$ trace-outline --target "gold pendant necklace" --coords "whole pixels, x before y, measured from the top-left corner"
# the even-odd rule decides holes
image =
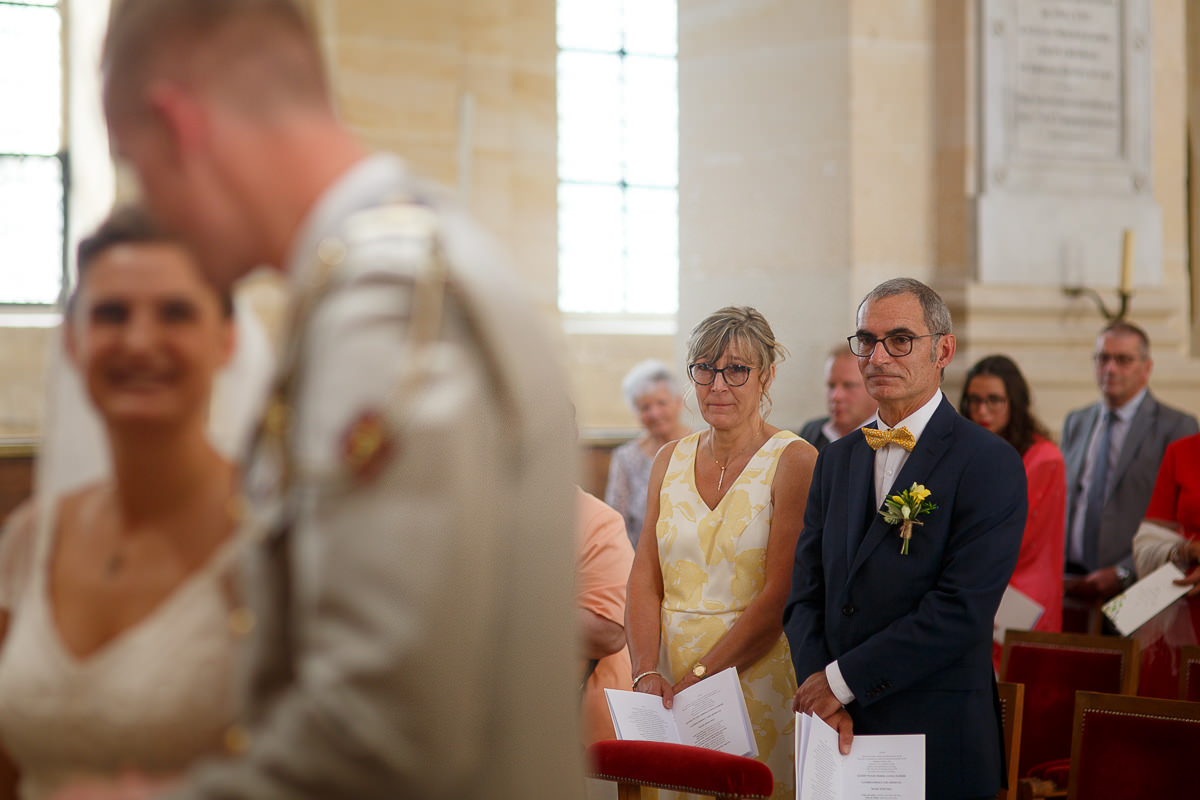
[[[717,489],[720,493],[723,483],[723,478],[729,463],[728,460],[724,466],[717,459],[715,455],[715,449],[712,442],[711,433],[709,442],[710,446],[710,451],[715,464],[720,468],[720,474]]]

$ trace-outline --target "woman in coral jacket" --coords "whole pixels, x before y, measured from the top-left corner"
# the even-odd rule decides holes
[[[1050,439],[1045,427],[1032,415],[1028,385],[1014,362],[1004,355],[991,355],[976,363],[968,372],[959,409],[960,413],[1008,441],[1022,456],[1028,480],[1028,514],[1017,564],[1009,584],[1045,608],[1033,630],[1060,631],[1062,626],[1063,577],[1066,494],[1066,470],[1062,452]],[[994,662],[998,670],[1001,648],[994,646]]]

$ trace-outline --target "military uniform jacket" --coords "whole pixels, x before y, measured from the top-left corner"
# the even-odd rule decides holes
[[[229,739],[236,756],[198,768],[172,798],[424,798],[575,798],[582,790],[575,679],[578,634],[573,626],[573,422],[559,369],[526,304],[497,266],[493,251],[458,212],[442,206],[391,157],[375,156],[355,167],[320,200],[298,239],[291,268],[295,321],[261,439],[247,468],[248,517],[256,538],[247,557],[246,608],[234,616],[248,633],[243,678],[245,715]]]

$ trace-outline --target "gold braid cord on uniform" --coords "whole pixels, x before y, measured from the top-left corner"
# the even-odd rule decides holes
[[[895,429],[885,431],[867,427],[861,429],[868,443],[873,450],[877,450],[892,442],[911,453],[917,441],[907,427],[902,426]]]

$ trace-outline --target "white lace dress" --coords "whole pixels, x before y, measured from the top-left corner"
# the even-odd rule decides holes
[[[233,664],[236,640],[229,627],[230,597],[226,582],[236,556],[237,540],[231,540],[168,596],[148,617],[84,659],[69,652],[58,634],[48,602],[47,570],[54,529],[46,513],[29,542],[5,541],[0,562],[0,605],[11,614],[8,633],[0,653],[0,741],[20,772],[20,797],[24,800],[43,800],[69,779],[92,775],[112,775],[131,768],[157,774],[176,773],[204,755],[217,753],[234,715]]]

